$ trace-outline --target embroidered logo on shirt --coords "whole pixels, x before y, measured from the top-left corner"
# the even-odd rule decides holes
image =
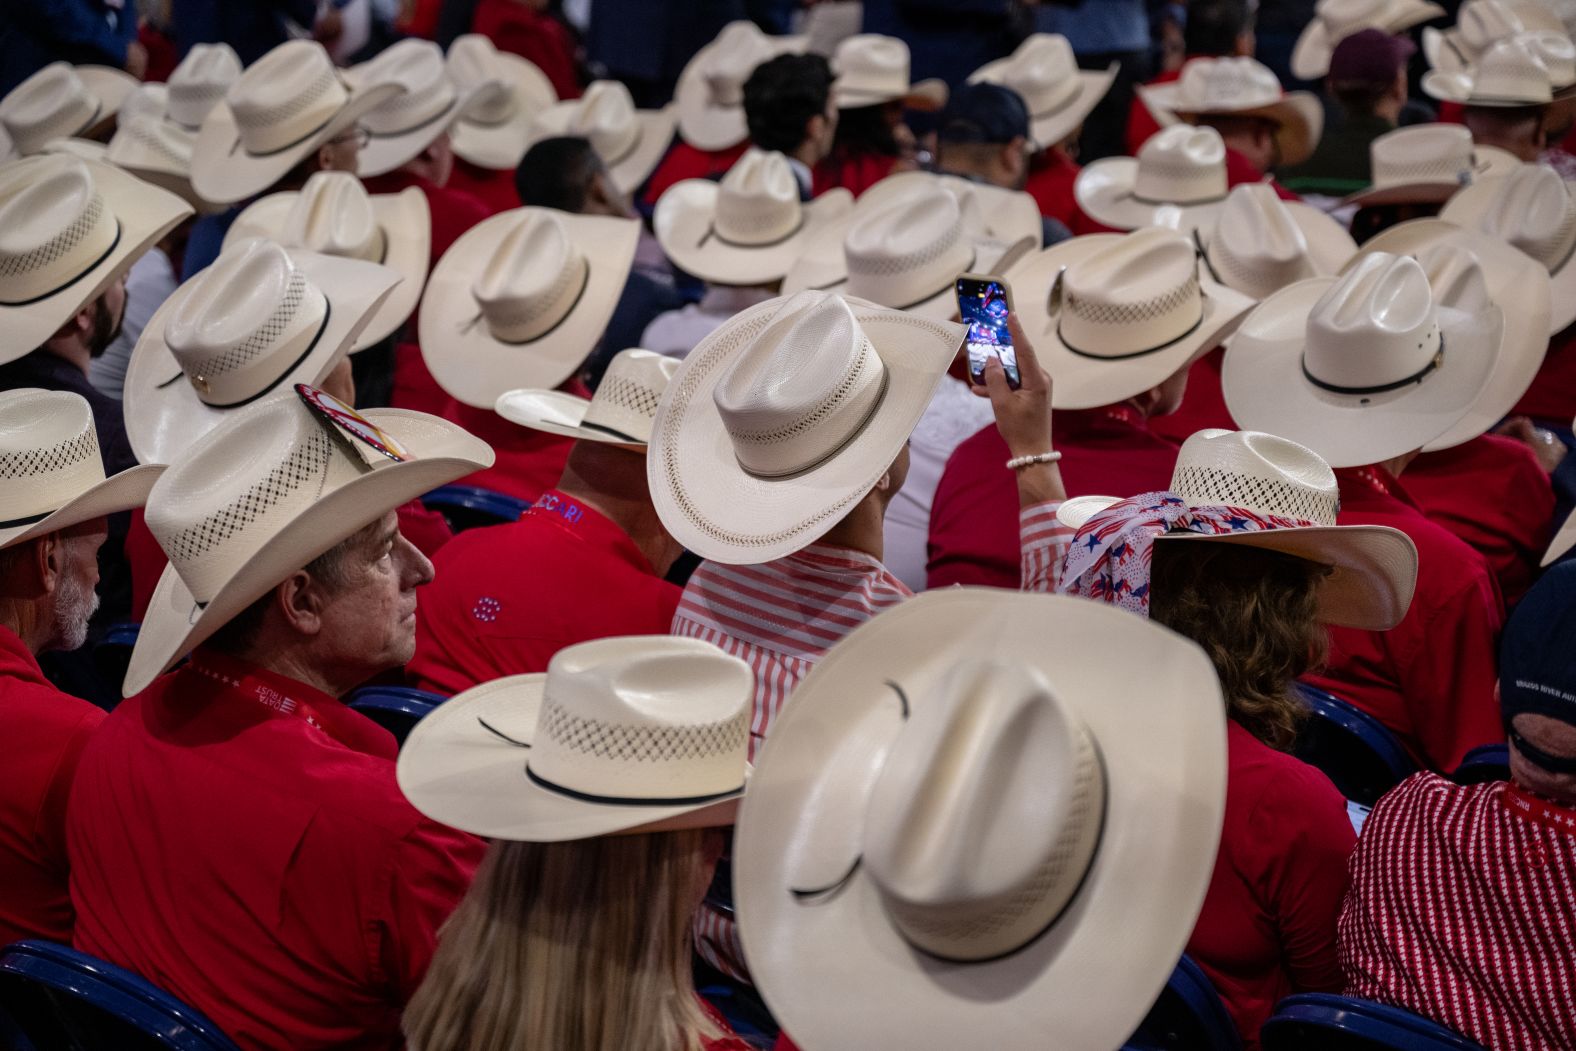
[[[578,522],[582,515],[582,509],[579,505],[552,493],[544,493],[533,505],[534,510],[550,511],[556,513],[566,521],[572,523]]]
[[[484,596],[478,599],[473,608],[472,613],[474,618],[480,621],[490,623],[496,620],[502,606],[501,602],[496,598]]]

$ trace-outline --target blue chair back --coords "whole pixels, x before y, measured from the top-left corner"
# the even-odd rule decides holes
[[[1346,798],[1370,807],[1389,789],[1417,770],[1417,766],[1395,735],[1377,719],[1347,702],[1321,690],[1299,683],[1297,689],[1310,710],[1311,716],[1300,735],[1295,749],[1297,756],[1324,772]]]
[[[405,686],[370,686],[361,688],[350,695],[346,702],[349,707],[373,720],[393,734],[401,745],[417,722],[447,698],[441,695]]]
[[[1476,747],[1467,753],[1458,767],[1450,776],[1456,784],[1468,785],[1510,779],[1508,744],[1489,744]]]
[[[114,695],[118,696],[129,664],[131,653],[139,634],[140,624],[133,622],[111,624],[93,647],[92,656],[95,669],[104,682],[113,688]]]
[[[1158,999],[1135,1034],[1122,1047],[1122,1051],[1237,1051],[1242,1046],[1235,1025],[1221,998],[1205,973],[1190,957],[1184,954]]]
[[[1435,1022],[1405,1010],[1369,1001],[1331,994],[1309,993],[1294,995],[1283,1000],[1261,1030],[1261,1044],[1264,1051],[1481,1051],[1482,1046]]]
[[[530,505],[528,501],[475,486],[452,484],[430,491],[421,498],[426,507],[441,514],[454,532],[458,533],[473,528],[516,521]]]
[[[238,1051],[236,1046],[211,1020],[139,976],[81,952],[46,941],[23,941],[0,950],[0,1007],[34,1051]]]

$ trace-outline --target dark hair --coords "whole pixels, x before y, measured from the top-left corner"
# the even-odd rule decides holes
[[[1330,93],[1334,96],[1342,110],[1348,115],[1359,116],[1369,116],[1374,113],[1379,103],[1393,87],[1388,83],[1381,84],[1370,82],[1351,82],[1335,83],[1331,82],[1329,86]]]
[[[1318,619],[1318,584],[1330,571],[1318,563],[1274,551],[1229,544],[1180,541],[1155,545],[1151,581],[1150,618],[1195,641],[1206,651],[1217,671],[1230,716],[1263,743],[1284,751],[1290,747],[1307,712],[1292,688],[1295,680],[1323,662],[1327,647],[1327,633]]]
[[[605,166],[586,138],[573,136],[562,136],[544,139],[532,145],[523,157],[515,173],[515,185],[522,205],[545,207],[572,213],[582,213],[592,180]]]
[[[834,77],[826,57],[815,54],[784,54],[757,66],[743,86],[743,102],[750,138],[760,149],[791,153],[799,147],[806,137],[806,126],[813,117],[825,114]]]
[[[899,156],[901,150],[893,131],[889,113],[893,107],[901,108],[901,102],[895,102],[841,109],[831,156],[838,161],[864,155]]]
[[[1191,0],[1187,7],[1184,35],[1184,44],[1187,54],[1203,56],[1226,56],[1234,53],[1238,38],[1252,27],[1252,16],[1246,0]]]

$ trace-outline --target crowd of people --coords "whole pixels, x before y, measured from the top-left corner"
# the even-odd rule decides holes
[[[0,942],[53,941],[132,972],[204,1015],[242,1050],[521,1051],[1123,1047],[1185,955],[1205,974],[1249,1051],[1286,996],[1324,991],[1400,1009],[1494,1051],[1576,1048],[1576,27],[1576,5],[1535,0],[826,2],[670,21],[682,4],[471,2],[167,5],[143,18],[118,0],[0,4],[0,488]],[[1414,772],[1374,800],[1349,800],[1309,749],[1310,697],[1375,728]],[[424,690],[432,708],[401,740],[347,702],[369,684]],[[971,341],[958,286],[965,274],[1004,285],[1006,332]],[[504,512],[471,527],[423,497],[449,486]],[[1456,773],[1485,750],[1500,763],[1486,780]],[[100,658],[134,631],[127,661]]]

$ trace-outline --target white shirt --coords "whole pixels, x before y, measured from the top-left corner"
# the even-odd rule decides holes
[[[641,347],[650,351],[682,359],[704,338],[737,313],[774,297],[777,293],[772,289],[760,286],[709,285],[700,302],[660,314],[648,324],[641,338]]]

